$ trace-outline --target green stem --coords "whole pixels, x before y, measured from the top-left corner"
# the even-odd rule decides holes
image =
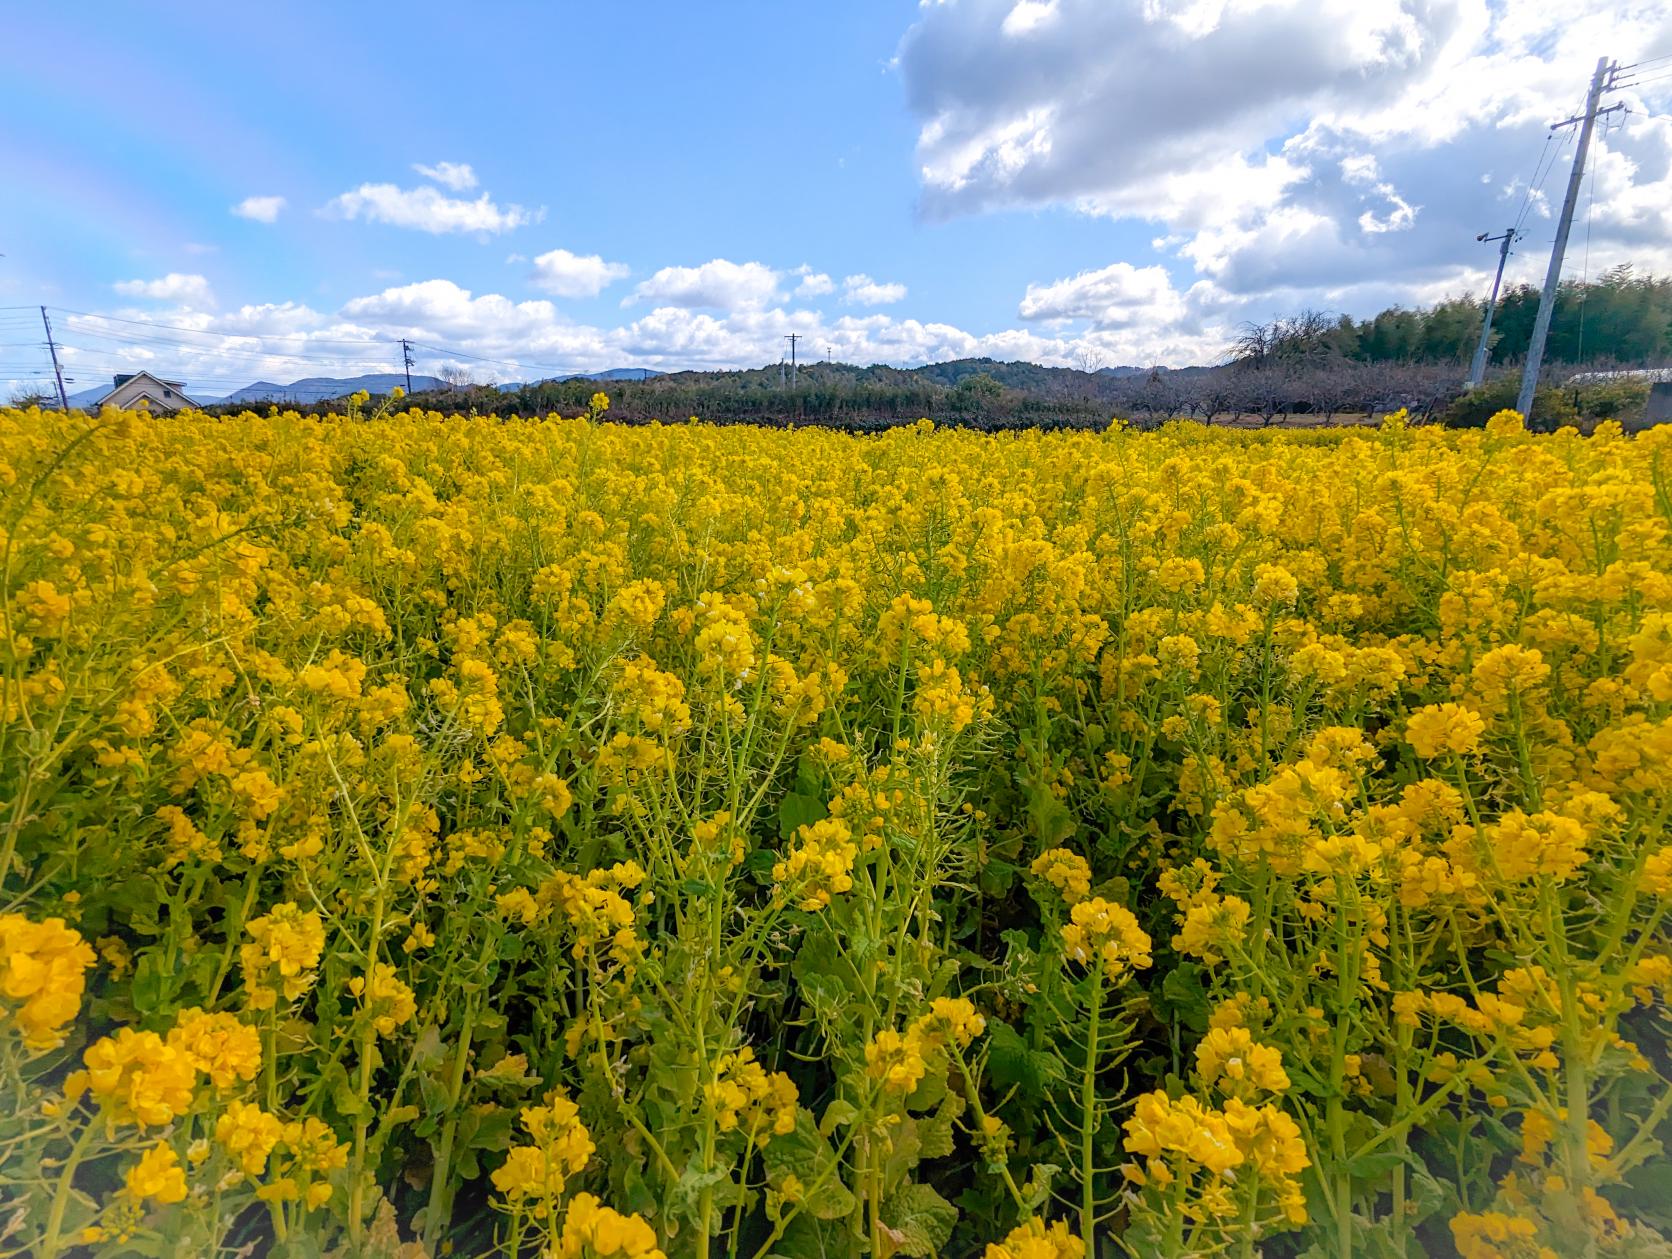
[[[43,1259],[53,1259],[59,1252],[59,1235],[70,1196],[73,1190],[73,1179],[92,1139],[96,1125],[96,1120],[89,1120],[65,1161],[51,1205],[41,1252]]]

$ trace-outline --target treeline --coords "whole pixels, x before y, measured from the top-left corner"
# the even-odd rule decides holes
[[[678,374],[641,381],[552,381],[512,388],[458,386],[416,393],[404,404],[438,412],[501,416],[575,415],[586,412],[595,392],[609,396],[609,418],[617,423],[680,422],[696,416],[705,422],[814,425],[870,432],[927,418],[941,425],[997,430],[1015,428],[1103,428],[1115,417],[1147,426],[1182,417],[1216,423],[1270,424],[1301,419],[1322,422],[1407,408],[1417,419],[1435,419],[1461,390],[1456,368],[1427,364],[1333,362],[1328,364],[1274,363],[1259,371],[1231,366],[1118,375],[964,360],[935,366],[935,372],[819,365],[801,369],[796,385],[779,386],[777,371]],[[1051,372],[1022,389],[1003,382],[1011,366]],[[319,414],[343,408],[327,401],[300,410]],[[210,409],[232,414],[249,408],[235,405]]]
[[[1313,311],[1245,326],[1232,351],[1239,362],[1262,362],[1271,359],[1322,358],[1371,363],[1467,363],[1474,354],[1482,324],[1483,298],[1468,294],[1422,309],[1390,308],[1365,321]],[[1672,277],[1638,276],[1628,264],[1608,270],[1594,282],[1568,281],[1559,286],[1546,349],[1547,362],[1573,364],[1658,364],[1672,356]],[[1521,283],[1501,294],[1494,318],[1491,361],[1511,364],[1526,357],[1540,299],[1540,288]]]
[[[1476,424],[1482,407],[1513,401],[1515,365],[1525,354],[1538,302],[1538,290],[1520,285],[1503,296],[1497,315],[1489,386],[1465,398],[1462,383],[1481,326],[1481,304],[1463,297],[1420,310],[1393,308],[1362,321],[1315,311],[1245,326],[1224,363],[1207,368],[1057,367],[975,358],[903,368],[819,362],[801,365],[792,379],[785,365],[740,371],[670,373],[641,380],[551,380],[515,386],[456,384],[415,394],[407,404],[445,413],[534,416],[585,413],[595,392],[608,394],[611,420],[629,423],[680,422],[694,416],[708,422],[813,425],[872,431],[927,418],[939,424],[985,428],[1101,428],[1115,417],[1146,426],[1177,419],[1264,425],[1375,416],[1405,408],[1415,420]],[[1648,390],[1640,380],[1568,385],[1579,372],[1660,364],[1672,360],[1672,279],[1638,276],[1620,266],[1590,284],[1565,283],[1559,291],[1547,356],[1546,388],[1541,390],[1533,418],[1550,424],[1636,418]],[[316,413],[342,409],[339,401],[301,408]],[[233,414],[247,407],[233,404],[210,410]]]
[[[1115,376],[1049,369],[1059,374],[1029,390],[1002,384],[1005,365],[972,360],[936,365],[950,386],[915,371],[816,367],[803,369],[796,386],[777,386],[777,371],[682,375],[639,381],[553,381],[511,388],[467,384],[416,393],[400,405],[444,413],[503,417],[586,414],[596,392],[607,394],[611,422],[681,422],[696,416],[704,422],[823,426],[859,432],[877,431],[927,418],[940,425],[983,429],[1101,429],[1115,417],[1147,428],[1175,419],[1248,425],[1319,424],[1370,418],[1404,408],[1416,422],[1479,424],[1490,411],[1513,404],[1518,375],[1509,369],[1496,370],[1486,388],[1465,396],[1458,364],[1359,361],[1332,356],[1321,360],[1272,358],[1260,363]],[[1640,416],[1648,385],[1636,379],[1586,383],[1571,366],[1555,365],[1539,394],[1534,417],[1551,425]],[[344,409],[338,400],[291,409],[317,414]],[[246,403],[208,408],[227,415],[251,409]],[[771,375],[770,387],[751,378]]]

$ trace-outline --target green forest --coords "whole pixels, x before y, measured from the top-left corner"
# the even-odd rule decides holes
[[[1546,352],[1548,362],[1577,364],[1658,365],[1672,353],[1672,277],[1637,275],[1628,264],[1606,271],[1594,282],[1567,281],[1559,286]],[[1364,362],[1462,363],[1473,355],[1481,328],[1483,297],[1466,294],[1421,310],[1393,307],[1362,321],[1343,315],[1335,319],[1312,312],[1247,330],[1238,343],[1239,357],[1247,357],[1251,333],[1278,333],[1276,350],[1281,356],[1283,332],[1299,333],[1306,344],[1289,347]],[[1541,295],[1537,285],[1512,285],[1500,297],[1493,328],[1492,361],[1517,362],[1527,353]]]

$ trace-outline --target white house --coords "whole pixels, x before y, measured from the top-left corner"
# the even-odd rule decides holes
[[[114,377],[114,387],[94,403],[93,410],[108,406],[123,409],[145,408],[158,413],[170,413],[189,406],[194,407],[199,405],[184,393],[182,382],[163,380],[144,370],[129,374],[119,374]]]

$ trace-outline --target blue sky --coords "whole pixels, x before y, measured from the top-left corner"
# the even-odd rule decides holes
[[[0,154],[15,194],[0,207],[0,306],[36,304],[192,329],[123,343],[119,325],[59,317],[79,373],[141,360],[209,383],[261,369],[275,379],[375,363],[374,342],[404,335],[503,362],[478,373],[519,379],[520,365],[700,367],[776,361],[781,333],[796,329],[850,361],[917,362],[975,352],[1061,363],[1211,360],[1238,319],[1311,304],[1366,314],[1391,300],[1425,300],[1478,283],[1487,262],[1470,238],[1525,204],[1536,229],[1548,206],[1526,188],[1556,97],[1578,96],[1598,48],[1625,61],[1672,51],[1666,16],[1656,4],[1377,0],[954,0],[926,5],[855,0],[820,7],[741,3],[35,6],[12,13]],[[1672,189],[1666,84],[1649,77],[1597,177],[1605,208],[1592,256],[1663,267],[1672,244],[1645,209]],[[21,375],[30,358],[15,312],[0,312],[0,381]]]

